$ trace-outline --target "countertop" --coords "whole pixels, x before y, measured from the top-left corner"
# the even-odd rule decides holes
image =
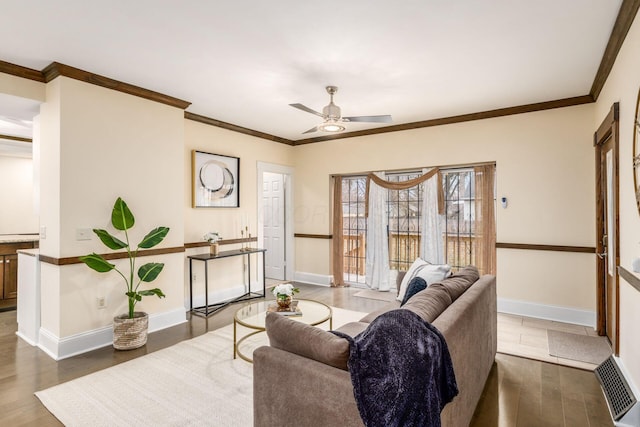
[[[32,242],[39,241],[39,235],[35,234],[31,235],[28,235],[0,235],[0,244],[11,243],[15,243]]]

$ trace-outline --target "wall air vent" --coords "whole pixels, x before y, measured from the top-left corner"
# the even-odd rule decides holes
[[[611,412],[613,419],[616,421],[620,420],[633,406],[636,402],[636,399],[619,367],[612,355],[595,369],[595,374],[601,385]]]

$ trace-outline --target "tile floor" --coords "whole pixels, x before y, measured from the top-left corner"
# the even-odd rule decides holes
[[[578,325],[507,314],[498,313],[498,352],[567,366],[594,371],[597,365],[553,356],[549,355],[547,331],[554,330],[578,334],[597,336],[596,331],[589,327]]]

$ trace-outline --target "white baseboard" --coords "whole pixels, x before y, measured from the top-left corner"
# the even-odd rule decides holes
[[[306,283],[323,286],[331,286],[332,280],[332,275],[323,275],[311,273],[301,272],[296,271],[294,275],[294,281],[299,282]]]
[[[113,327],[110,325],[104,327],[62,338],[41,327],[39,331],[39,338],[38,347],[55,360],[60,360],[113,344]],[[149,333],[157,331],[186,322],[186,317],[184,309],[179,308],[167,312],[150,314],[149,317]]]
[[[596,313],[592,311],[559,306],[541,304],[502,298],[498,298],[497,305],[498,312],[550,320],[587,326],[595,328],[596,324]]]
[[[37,342],[36,342],[29,338],[25,335],[19,331],[16,331],[16,335],[27,343],[32,346],[37,346]]]

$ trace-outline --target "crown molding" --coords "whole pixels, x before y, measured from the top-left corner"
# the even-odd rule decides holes
[[[0,139],[3,140],[11,140],[21,142],[32,143],[32,139],[30,138],[20,137],[11,135],[1,134],[0,135]]]
[[[92,84],[121,92],[136,96],[182,109],[186,109],[191,103],[186,101],[143,88],[126,83],[56,62],[55,61],[41,71],[44,76],[45,82],[49,82],[60,76],[66,77]]]
[[[626,38],[628,32],[635,18],[640,7],[640,0],[623,0],[610,37],[590,91],[590,94],[596,101],[612,69],[618,54]]]
[[[304,139],[295,141],[295,146],[299,145],[332,140],[394,132],[465,122],[525,113],[547,110],[590,103],[595,101],[589,94],[581,96],[537,103],[529,104],[492,110],[481,112],[415,122],[388,126],[378,128],[326,136]]]
[[[45,78],[42,72],[37,70],[21,66],[0,60],[0,73],[8,74],[35,81],[41,82],[45,82]]]
[[[295,145],[294,141],[284,138],[258,131],[221,121],[208,117],[188,112],[185,111],[185,119],[186,119],[217,127],[252,136],[288,145],[292,146]]]

